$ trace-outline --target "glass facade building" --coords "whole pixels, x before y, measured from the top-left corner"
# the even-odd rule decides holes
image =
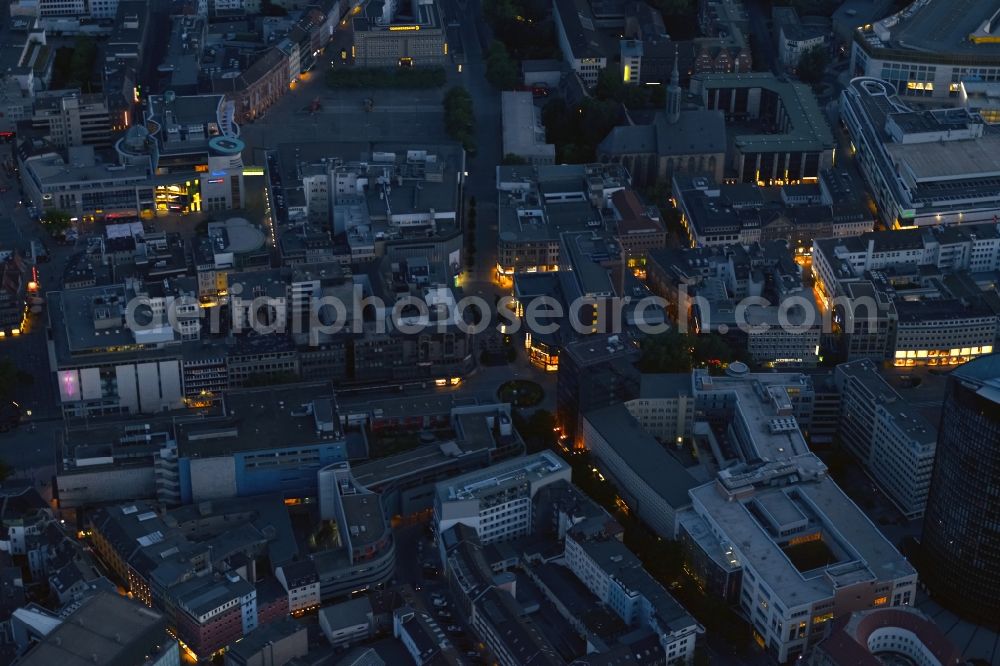
[[[925,518],[923,541],[925,561],[921,576],[936,600],[961,615],[977,621],[995,624],[1000,616],[1000,354],[993,354],[964,364],[952,372],[948,382],[941,419],[936,457]]]

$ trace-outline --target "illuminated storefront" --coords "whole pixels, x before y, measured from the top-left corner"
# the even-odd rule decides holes
[[[201,210],[201,201],[200,190],[198,181],[186,181],[182,183],[167,185],[159,185],[154,188],[155,211],[157,215],[180,214],[186,215],[191,212],[197,212]]]
[[[896,350],[893,365],[897,367],[930,366],[947,366],[963,364],[980,356],[989,354],[993,352],[993,345],[943,349]]]
[[[534,366],[547,372],[554,372],[558,371],[558,360],[559,350],[558,346],[550,342],[545,342],[532,335],[530,331],[525,333],[525,347],[528,351],[529,360]]]

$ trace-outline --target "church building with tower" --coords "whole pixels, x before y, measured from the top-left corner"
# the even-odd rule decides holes
[[[657,112],[650,124],[630,124],[614,127],[597,148],[598,160],[607,163],[620,163],[630,172],[634,184],[641,186],[650,185],[658,181],[670,182],[674,174],[712,174],[717,182],[722,182],[727,148],[725,118],[723,111],[684,107],[684,92],[679,83],[679,75],[676,56],[663,112]]]

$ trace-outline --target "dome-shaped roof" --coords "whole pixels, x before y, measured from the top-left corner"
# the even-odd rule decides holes
[[[142,125],[132,125],[126,132],[123,138],[123,147],[132,152],[141,152],[145,150],[149,133],[146,127]]]

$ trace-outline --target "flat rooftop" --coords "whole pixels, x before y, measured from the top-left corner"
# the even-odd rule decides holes
[[[808,376],[800,373],[755,373],[742,377],[712,376],[698,371],[693,379],[696,393],[728,392],[734,400],[732,407],[745,423],[746,428],[743,432],[749,436],[751,449],[739,451],[745,462],[781,460],[808,453],[809,449],[794,416],[790,393],[810,388],[811,384]]]
[[[533,157],[554,161],[555,153],[555,146],[545,142],[545,129],[539,121],[539,111],[535,106],[532,93],[525,91],[502,91],[501,96],[503,154],[515,154],[529,159]]]
[[[462,475],[437,484],[435,492],[440,503],[476,499],[482,494],[493,494],[507,487],[515,487],[527,481],[534,483],[560,472],[568,471],[568,465],[552,452],[547,451],[493,465],[487,468]]]
[[[997,42],[998,27],[993,20],[1000,7],[998,0],[922,0],[911,4],[903,10],[860,31],[862,39],[872,47],[912,51],[918,53],[964,56],[977,55],[1000,57],[1000,46]]]
[[[449,414],[454,407],[474,405],[479,401],[474,397],[451,393],[430,393],[384,397],[384,393],[365,391],[351,393],[338,392],[337,401],[342,414],[363,414],[377,420]]]
[[[1000,165],[988,149],[996,146],[994,131],[987,127],[984,136],[976,139],[960,139],[914,144],[895,144],[886,129],[887,121],[903,117],[912,117],[912,110],[899,99],[893,86],[885,81],[868,77],[853,79],[842,95],[842,100],[862,122],[861,130],[871,145],[878,146],[872,157],[874,166],[891,189],[893,198],[925,215],[956,209],[966,211],[977,206],[995,208],[1000,200],[1000,175],[996,171]],[[904,181],[909,181],[909,187],[904,187]]]
[[[633,360],[638,360],[638,346],[634,343],[620,335],[589,335],[583,337],[579,340],[568,344],[562,352],[571,356],[578,366],[591,365],[616,359]]]
[[[496,168],[499,197],[499,234],[501,242],[526,242],[557,241],[560,233],[571,231],[600,230],[605,225],[600,212],[591,202],[590,192],[602,189],[606,192],[629,186],[627,173],[617,164],[578,164],[574,165],[501,165]]]
[[[136,345],[135,337],[124,321],[127,294],[123,285],[113,285],[69,290],[61,292],[58,304],[64,329],[53,333],[64,340],[68,349],[72,354],[88,350]],[[99,329],[95,327],[95,313],[98,309],[107,313],[106,321],[110,322],[116,319],[120,321],[119,325]]]
[[[349,531],[352,548],[358,548],[377,541],[383,537],[387,527],[379,495],[375,493],[360,493],[341,496],[342,500],[346,522],[343,528]]]
[[[716,481],[691,490],[697,512],[708,515],[720,529],[721,537],[734,547],[736,557],[763,579],[788,610],[833,597],[838,586],[868,581],[874,584],[916,575],[916,571],[865,515],[828,476],[820,475],[812,480],[802,481],[783,487],[770,487],[765,484],[737,500],[723,491]],[[834,555],[834,563],[803,572],[798,569],[783,549],[793,536],[820,533],[823,541]],[[806,521],[791,528],[780,544],[772,535],[772,529],[758,507],[783,508],[777,519],[796,517]]]
[[[303,176],[324,173],[335,166],[341,171],[356,173],[368,183],[362,190],[345,193],[330,193],[335,206],[363,206],[367,212],[366,222],[387,220],[393,217],[415,212],[442,214],[455,211],[460,181],[465,168],[464,151],[458,143],[420,144],[316,141],[312,143],[296,143],[280,144],[277,148],[277,160],[269,165],[271,180],[276,192],[280,189],[289,206],[305,206],[302,182]],[[378,179],[386,179],[387,187],[380,187]]]
[[[208,135],[207,124],[218,122],[219,108],[224,99],[223,95],[205,94],[207,95],[185,95],[177,96],[170,102],[162,95],[151,96],[149,102],[155,120],[165,125],[166,121],[165,114],[169,111],[175,124],[182,125],[205,125],[206,136]]]
[[[227,391],[224,397],[226,416],[181,422],[177,424],[178,455],[188,457],[207,457],[227,455],[237,452],[337,442],[344,439],[331,386],[327,383],[312,383]]]
[[[560,243],[569,259],[571,269],[570,273],[578,285],[582,295],[615,294],[615,288],[612,284],[611,270],[600,263],[620,259],[620,250],[616,242],[599,234],[587,232],[570,232],[561,234]]]
[[[77,160],[71,157],[67,159],[60,154],[56,153],[31,158],[27,161],[26,168],[30,169],[44,189],[56,185],[69,185],[83,183],[91,183],[100,187],[113,186],[120,186],[122,181],[139,181],[148,179],[147,167],[140,165],[118,165],[114,163],[103,163],[92,160]],[[175,174],[172,179],[178,179]]]
[[[894,163],[906,169],[918,183],[930,181],[949,181],[976,178],[1000,178],[1000,135],[988,135],[974,139],[940,142],[914,143],[887,143],[885,147]]]
[[[639,399],[653,399],[674,398],[678,396],[692,396],[692,377],[690,373],[658,373],[654,374],[644,373],[641,376]]]

